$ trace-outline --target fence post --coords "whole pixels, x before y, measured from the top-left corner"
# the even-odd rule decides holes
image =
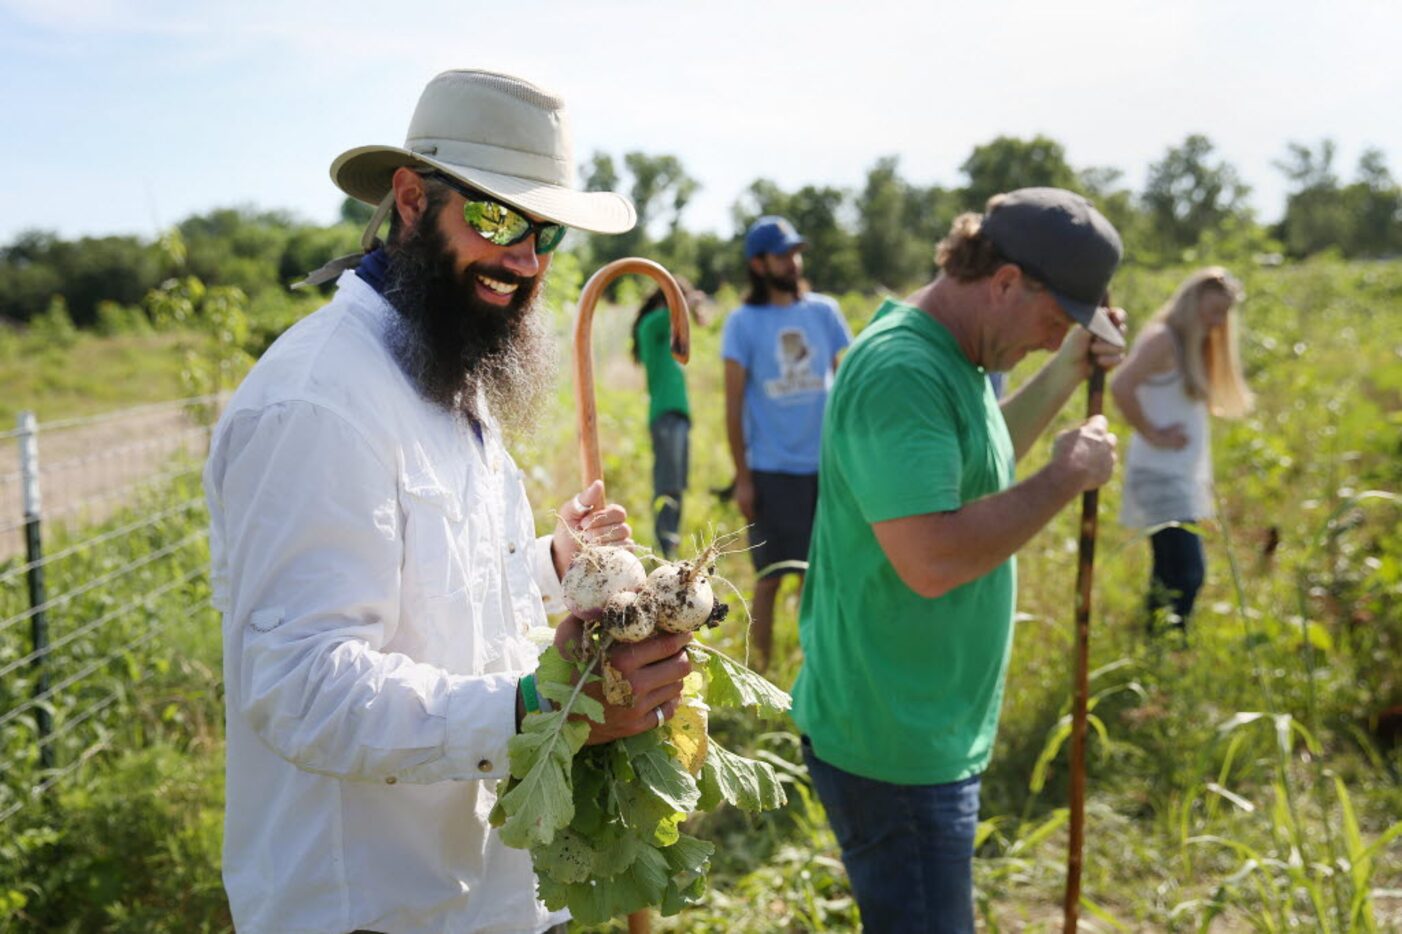
[[[46,666],[48,639],[46,610],[41,609],[46,600],[41,538],[41,515],[42,509],[39,478],[38,427],[33,411],[22,411],[18,419],[22,492],[25,521],[28,589],[31,611],[31,629],[34,657],[33,665],[35,676],[34,696],[39,696],[48,691],[48,676]],[[47,740],[52,730],[52,719],[47,703],[35,705],[35,717],[39,746],[40,768],[47,770],[54,766],[54,752]]]

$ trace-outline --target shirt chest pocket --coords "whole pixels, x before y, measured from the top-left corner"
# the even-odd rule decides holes
[[[403,483],[404,543],[401,601],[401,633],[407,650],[412,646],[423,652],[422,660],[433,662],[459,674],[483,673],[501,654],[505,622],[498,607],[501,595],[493,593],[493,570],[479,559],[489,551],[481,546],[493,537],[485,515],[467,512],[459,495],[436,484],[408,480]]]

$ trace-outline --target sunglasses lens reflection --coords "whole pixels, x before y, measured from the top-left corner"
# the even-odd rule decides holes
[[[530,223],[521,215],[497,202],[476,200],[467,200],[464,206],[464,215],[466,220],[476,231],[495,245],[506,246],[518,242],[530,232]]]
[[[543,254],[551,252],[558,247],[564,237],[566,228],[560,225],[551,224],[542,226],[537,230],[536,247],[536,253]]]
[[[534,224],[522,214],[497,201],[468,198],[464,204],[464,217],[468,224],[488,241],[498,246],[509,246],[522,241],[534,231],[536,235],[535,253],[542,254],[553,251],[563,239],[566,227],[556,224]]]

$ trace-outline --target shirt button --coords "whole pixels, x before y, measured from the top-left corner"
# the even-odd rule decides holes
[[[394,776],[390,776],[385,779],[386,784],[391,785],[395,785],[398,779]]]
[[[517,546],[515,542],[508,543],[508,553],[513,554],[517,551]]]
[[[491,761],[487,759],[484,759],[478,762],[478,770],[484,773],[490,773],[493,769],[493,765]]]

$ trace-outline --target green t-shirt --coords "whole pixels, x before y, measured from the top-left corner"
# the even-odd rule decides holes
[[[646,314],[638,325],[637,337],[639,356],[646,372],[649,395],[649,424],[666,412],[677,412],[690,418],[685,379],[682,367],[671,355],[671,333],[669,312],[666,307],[660,307]]]
[[[918,595],[902,582],[872,532],[873,522],[949,510],[1007,488],[1012,482],[1015,457],[1011,439],[985,372],[966,358],[947,329],[919,309],[888,300],[848,351],[839,368],[824,420],[817,508],[798,628],[804,659],[794,690],[794,719],[811,740],[817,757],[850,773],[896,784],[941,784],[963,779],[985,770],[995,738],[1012,638],[1016,575],[1013,558],[982,577],[931,600]]]

